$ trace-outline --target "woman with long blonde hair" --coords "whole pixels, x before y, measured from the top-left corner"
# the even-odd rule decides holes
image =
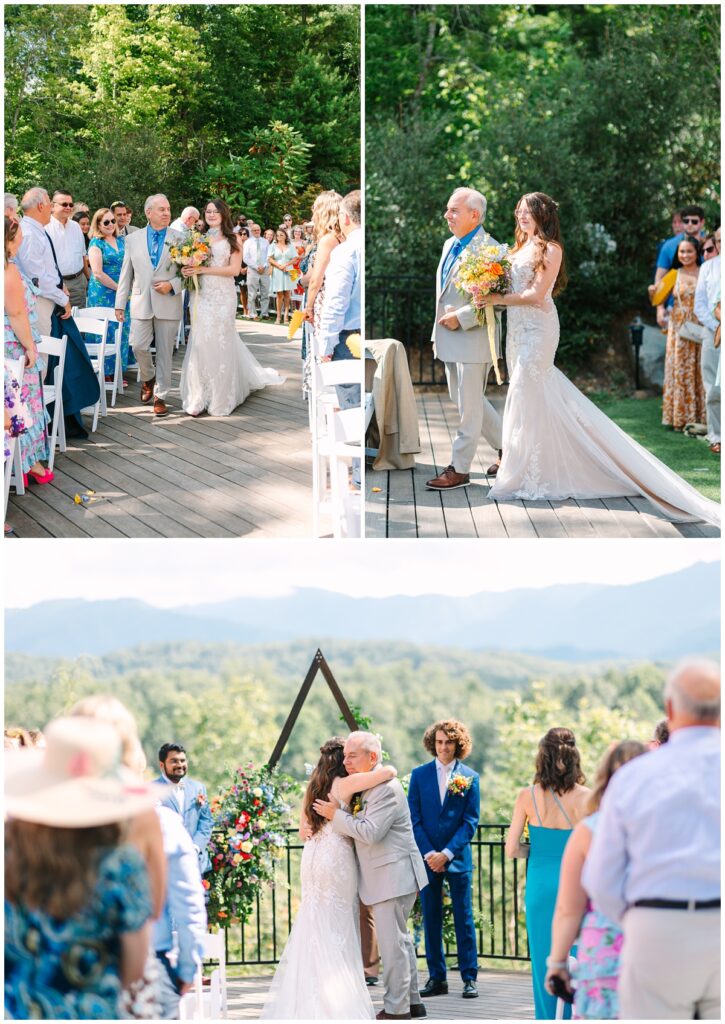
[[[309,394],[310,361],[314,346],[315,337],[320,328],[320,318],[324,293],[324,277],[332,252],[342,239],[342,234],[339,219],[342,196],[336,192],[331,190],[319,193],[312,207],[313,244],[307,257],[307,270],[301,279],[302,283],[307,289],[304,306],[305,331],[303,336],[302,357],[305,362],[303,373],[303,394]]]

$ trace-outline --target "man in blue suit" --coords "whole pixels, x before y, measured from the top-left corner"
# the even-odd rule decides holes
[[[462,763],[472,749],[471,735],[463,724],[455,720],[444,720],[431,725],[424,734],[424,746],[434,757],[433,761],[415,768],[411,774],[408,797],[415,839],[426,864],[429,884],[420,893],[429,979],[419,994],[424,997],[446,994],[448,989],[443,941],[443,882],[447,879],[451,897],[458,952],[458,964],[464,984],[463,998],[477,998],[477,947],[472,898],[472,879],[473,867],[471,841],[476,832],[480,814],[479,775]]]
[[[162,773],[157,781],[167,784],[167,791],[161,801],[162,805],[167,806],[181,815],[186,829],[191,837],[198,855],[201,874],[211,869],[211,862],[207,847],[212,833],[213,822],[205,786],[201,783],[188,777],[188,764],[185,748],[177,743],[166,743],[159,749],[159,765]]]

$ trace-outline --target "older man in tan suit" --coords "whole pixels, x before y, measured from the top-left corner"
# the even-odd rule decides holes
[[[115,301],[116,318],[123,324],[126,304],[130,293],[131,334],[130,341],[139,366],[141,379],[141,402],[147,403],[154,399],[155,416],[165,416],[169,412],[165,400],[171,387],[172,356],[179,322],[183,311],[182,282],[176,265],[171,262],[168,249],[183,237],[169,228],[171,213],[168,198],[157,193],[146,200],[144,208],[148,221],[146,229],[137,231],[126,238],[125,253]],[[156,342],[156,368],[149,348]]]

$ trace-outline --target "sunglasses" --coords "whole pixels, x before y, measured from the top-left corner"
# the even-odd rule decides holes
[[[703,251],[704,254],[707,254],[717,252],[716,247],[711,245],[704,248]]]
[[[70,202],[56,202],[55,205],[60,207],[67,208],[72,208],[74,203]]]
[[[696,224],[700,223],[701,218],[694,216],[696,217],[683,217],[682,220],[683,223],[687,223]]]
[[[111,219],[109,220],[104,220],[101,222],[103,226],[108,226],[117,224],[115,219]]]

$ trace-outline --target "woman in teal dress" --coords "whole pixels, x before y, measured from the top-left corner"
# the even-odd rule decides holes
[[[276,323],[281,323],[284,316],[284,323],[288,325],[290,313],[291,292],[294,285],[291,274],[294,262],[297,258],[297,252],[290,242],[286,230],[280,228],[276,233],[275,240],[270,248],[269,261],[272,268],[270,290],[276,294],[277,317]]]
[[[125,251],[125,239],[118,236],[115,216],[109,208],[100,208],[93,216],[89,233],[88,257],[91,269],[91,274],[87,294],[87,307],[115,307],[116,293]],[[124,323],[122,329],[121,346],[122,368],[124,373],[132,360],[129,342],[130,326],[130,299],[126,306]],[[106,377],[113,377],[115,357],[108,357],[104,368]],[[118,326],[113,324],[114,331],[109,332],[111,341]]]
[[[590,792],[583,784],[585,780],[573,732],[564,728],[553,728],[539,742],[533,786],[519,790],[506,843],[506,854],[510,857],[528,857],[525,897],[526,920],[536,1019],[553,1020],[556,1014],[556,998],[545,989],[546,961],[549,954],[552,922],[557,896],[562,857],[573,828],[584,815]],[[528,823],[529,844],[522,843],[521,838]],[[571,1007],[565,1008],[565,1019],[571,1018]]]

